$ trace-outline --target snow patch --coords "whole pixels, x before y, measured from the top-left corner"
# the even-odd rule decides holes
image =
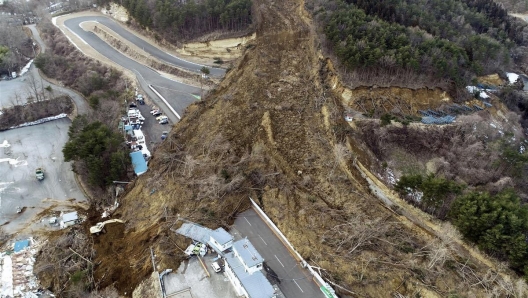
[[[24,67],[21,71],[19,75],[21,76],[28,72],[31,65],[33,61],[33,59],[31,59]]]
[[[1,279],[0,296],[3,297],[14,297],[13,284],[13,283],[12,260],[10,256],[6,255],[3,258],[2,264],[0,268],[1,268]]]
[[[386,173],[387,171],[387,177],[388,181],[391,185],[395,185],[397,181],[396,182],[395,176],[393,172],[390,168],[387,168]]]
[[[51,121],[67,117],[67,114],[63,113],[61,113],[61,114],[44,118],[31,122],[24,123],[17,126],[10,127],[10,129],[18,128],[36,125]]]
[[[479,95],[479,97],[485,99],[491,97],[486,93],[484,92],[480,92]]]
[[[23,166],[27,166],[28,164],[26,160],[19,160],[19,158],[15,159],[7,158],[2,158],[4,159],[0,159],[0,163],[3,162],[7,162],[11,165],[16,166],[14,167]]]
[[[519,77],[519,75],[515,73],[506,73],[507,76],[510,84],[514,84],[517,80]]]
[[[476,91],[481,91],[479,90],[481,89],[475,86],[466,86],[467,91],[470,93],[473,93],[471,94],[478,92]]]
[[[0,148],[5,148],[10,147],[10,145],[7,140],[5,140],[0,144]]]

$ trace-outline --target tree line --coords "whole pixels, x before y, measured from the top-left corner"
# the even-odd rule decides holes
[[[522,203],[520,199],[513,190],[505,190],[495,194],[484,191],[464,191],[466,186],[434,175],[423,176],[416,174],[414,175],[404,175],[395,186],[396,191],[408,198],[412,195],[414,201],[423,209],[439,216],[444,219],[449,219],[458,229],[464,237],[491,255],[499,259],[508,261],[513,269],[528,276],[528,206]]]
[[[240,31],[246,29],[252,23],[251,4],[251,0],[214,0],[196,1],[142,0],[125,0],[121,3],[128,11],[133,18],[142,26],[153,30],[157,32],[165,38],[172,41],[179,39],[187,39],[213,31],[218,30]]]
[[[322,1],[314,0],[310,5],[323,28],[330,47],[347,70],[364,71],[381,70],[391,72],[400,69],[431,75],[436,78],[453,82],[457,86],[463,86],[469,83],[474,77],[500,71],[510,66],[510,51],[528,44],[528,26],[509,17],[504,9],[490,0],[474,0],[470,1],[454,0],[391,0],[387,1],[343,0]]]

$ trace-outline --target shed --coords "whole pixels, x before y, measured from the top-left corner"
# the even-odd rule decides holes
[[[21,251],[30,246],[30,244],[29,239],[25,239],[27,240],[22,240],[15,242],[14,248],[14,252],[17,253]]]
[[[78,219],[78,215],[76,211],[72,212],[71,212],[63,214],[61,217],[60,227],[63,228],[71,226],[75,224]]]

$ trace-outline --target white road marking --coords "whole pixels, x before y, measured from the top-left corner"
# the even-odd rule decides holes
[[[258,235],[262,241],[263,241],[266,246],[267,244],[264,240],[260,235]]]
[[[305,293],[304,292],[302,289],[294,279],[294,282],[298,287],[301,291],[301,292]]]
[[[276,255],[274,255],[275,257],[282,266],[283,267],[285,267],[283,264]]]
[[[248,223],[251,227],[252,226],[250,222],[248,221],[246,217],[243,218],[248,222]]]

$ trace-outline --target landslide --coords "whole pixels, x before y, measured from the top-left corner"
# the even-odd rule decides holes
[[[109,225],[107,233],[95,240],[95,277],[100,288],[113,284],[122,295],[131,296],[132,289],[153,271],[148,249],[153,248],[157,270],[176,268],[182,259],[187,240],[171,231],[185,219],[213,228],[220,226],[229,227],[237,213],[249,207],[248,197],[254,197],[310,264],[323,268],[322,273],[342,297],[357,296],[375,297],[402,296],[444,297],[454,295],[479,297],[493,293],[505,296],[515,292],[514,281],[501,275],[504,269],[493,269],[451,245],[456,236],[455,232],[446,233],[440,238],[414,225],[399,214],[399,210],[382,205],[372,193],[356,162],[369,166],[365,146],[350,137],[350,127],[343,119],[344,106],[326,82],[325,61],[319,58],[315,32],[301,0],[254,0],[256,38],[247,48],[242,58],[207,99],[189,107],[185,116],[173,129],[167,138],[154,154],[147,173],[138,178],[129,189],[114,217],[126,220],[126,225]]]

